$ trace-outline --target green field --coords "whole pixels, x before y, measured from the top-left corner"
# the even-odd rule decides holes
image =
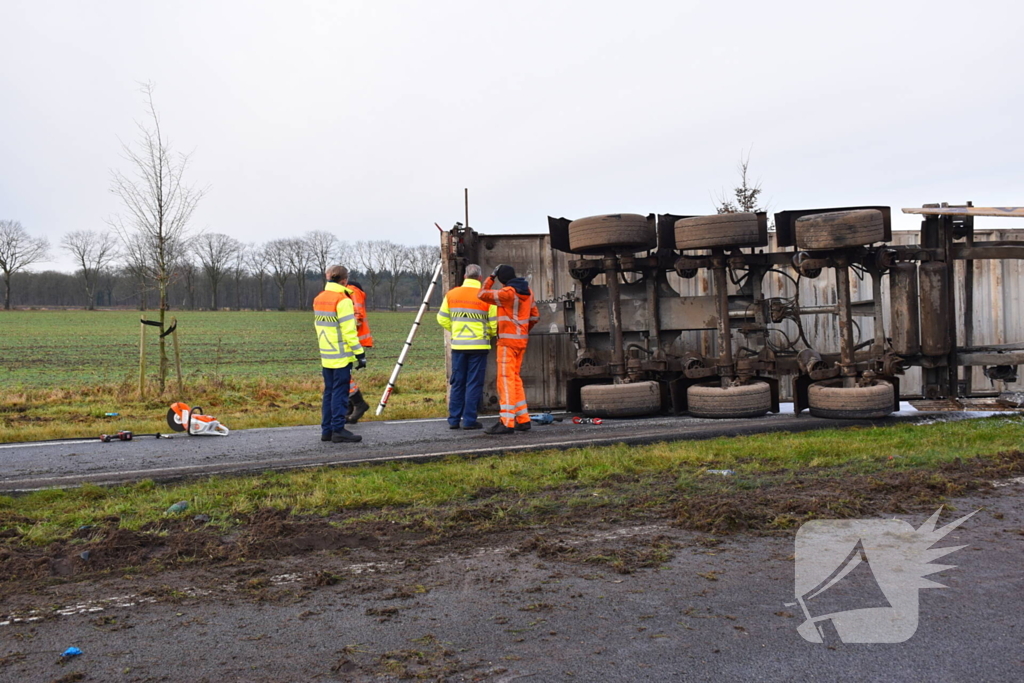
[[[41,389],[103,383],[137,382],[140,311],[93,311],[0,311],[0,387]],[[320,372],[310,312],[177,312],[168,313],[177,317],[183,375],[192,379],[206,376],[272,380],[299,378]],[[371,312],[370,321],[376,344],[369,356],[373,369],[392,368],[416,314],[409,312]],[[412,371],[444,368],[444,337],[431,312],[427,313],[403,370]],[[157,358],[157,327],[147,328],[147,351],[148,375],[155,379]],[[147,319],[156,319],[156,312],[145,312]]]
[[[172,312],[178,321],[184,391],[178,391],[169,342],[168,353],[171,364],[165,393],[157,393],[158,346],[156,328],[147,328],[147,397],[138,397],[139,311],[0,311],[0,443],[70,437],[127,429],[140,433],[167,430],[163,418],[170,402],[181,400],[203,407],[233,429],[317,423],[322,382],[310,312]],[[433,417],[445,414],[444,334],[428,311],[407,359],[396,390],[382,419]],[[368,354],[369,368],[354,375],[371,405],[380,398],[416,314],[409,312],[370,312],[370,322],[376,345]],[[107,412],[119,412],[118,418],[105,418]],[[155,319],[152,310],[145,317]]]

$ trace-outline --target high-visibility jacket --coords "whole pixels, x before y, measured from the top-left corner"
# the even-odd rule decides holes
[[[490,339],[496,336],[498,331],[497,307],[481,301],[478,296],[481,286],[480,280],[467,278],[460,287],[453,288],[446,295],[436,316],[439,324],[451,333],[451,350],[456,351],[486,351],[491,348]]]
[[[360,287],[345,287],[353,301],[360,344],[364,347],[371,348],[374,346],[374,340],[372,336],[368,322],[366,310],[366,294]]]
[[[343,368],[353,364],[355,355],[362,355],[364,351],[358,339],[353,303],[343,286],[332,282],[327,282],[324,290],[314,299],[313,306],[315,317],[315,329],[317,336],[322,366],[326,368]]]
[[[477,295],[482,301],[497,305],[498,309],[498,346],[509,346],[517,348],[526,348],[529,332],[539,319],[539,310],[535,304],[532,293],[522,280],[523,286],[529,293],[521,294],[515,287],[507,285],[499,290],[492,290],[495,278],[490,275]]]

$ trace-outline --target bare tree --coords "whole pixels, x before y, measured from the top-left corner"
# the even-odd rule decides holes
[[[434,271],[440,259],[441,254],[439,246],[420,245],[412,248],[412,254],[409,268],[417,283],[420,299],[424,296]]]
[[[360,271],[365,274],[370,289],[367,300],[369,308],[374,309],[376,304],[376,290],[382,279],[386,269],[384,258],[386,242],[378,240],[359,241],[354,246],[353,262]]]
[[[242,245],[238,240],[225,234],[215,233],[204,233],[195,239],[192,243],[203,270],[210,284],[211,292],[211,310],[218,310],[218,289],[221,282],[230,270],[235,256],[240,250]]]
[[[76,231],[66,234],[62,239],[61,248],[71,254],[82,274],[86,298],[86,310],[94,310],[96,290],[99,278],[108,268],[117,256],[117,240],[115,236],[107,232],[85,231]]]
[[[384,242],[383,263],[391,278],[388,283],[389,305],[389,310],[396,310],[396,303],[397,289],[400,281],[401,275],[408,270],[412,256],[411,249],[405,245],[397,244],[388,241]]]
[[[267,266],[279,293],[278,311],[286,311],[286,303],[285,294],[287,282],[292,272],[289,256],[292,250],[291,239],[277,239],[266,243],[264,254]]]
[[[200,267],[197,263],[194,256],[191,252],[187,251],[176,257],[176,270],[185,289],[182,307],[188,310],[196,310],[196,291],[200,273]]]
[[[251,243],[247,248],[246,264],[249,270],[257,282],[258,289],[257,293],[258,307],[260,311],[266,310],[265,303],[265,280],[268,273],[268,254],[269,250],[266,245],[260,246],[255,243]]]
[[[47,240],[40,238],[34,238],[21,226],[20,222],[11,220],[0,220],[0,272],[4,274],[5,287],[4,310],[11,310],[11,279],[14,274],[23,270],[33,264],[47,259],[49,246]]]
[[[340,254],[343,246],[333,233],[325,231],[309,231],[305,237],[312,260],[316,266],[322,278],[326,279],[325,273],[328,266],[332,264]]]
[[[751,213],[766,210],[759,206],[762,190],[760,180],[752,185],[748,175],[750,156],[749,150],[745,158],[742,154],[736,170],[740,173],[741,184],[733,189],[734,199],[727,198],[724,192],[720,193],[716,203],[717,214],[733,213]]]
[[[234,283],[234,310],[241,310],[241,284],[243,279],[247,273],[247,266],[250,247],[239,242],[238,247],[231,259],[230,266],[230,270]]]
[[[137,233],[124,242],[124,272],[134,280],[139,299],[139,310],[143,312],[147,309],[149,286],[148,276],[150,272],[148,262],[150,254],[145,244],[145,237]]]
[[[153,100],[153,84],[147,83],[142,86],[149,122],[137,124],[139,136],[134,145],[122,142],[122,153],[132,170],[127,174],[119,170],[112,170],[111,192],[121,200],[126,214],[115,216],[110,222],[127,246],[135,235],[140,235],[148,257],[145,263],[150,279],[155,282],[159,295],[159,328],[163,333],[167,306],[167,289],[174,272],[174,262],[187,235],[189,221],[205,190],[185,183],[184,177],[189,161],[189,155],[174,154],[162,130],[160,119]],[[159,337],[159,391],[164,392],[168,365],[164,336]]]
[[[300,309],[305,308],[309,302],[306,301],[307,291],[308,273],[313,264],[313,257],[308,241],[299,237],[286,240],[288,244],[287,256],[289,265],[297,280],[299,304]]]

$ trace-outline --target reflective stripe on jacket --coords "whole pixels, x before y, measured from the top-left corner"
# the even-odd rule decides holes
[[[491,275],[484,283],[478,295],[482,301],[495,304],[498,308],[498,346],[505,345],[522,348],[526,346],[529,332],[539,319],[539,312],[531,293],[526,295],[519,294],[512,286],[506,286],[498,290],[491,290],[495,279]]]
[[[489,350],[491,346],[489,339],[497,335],[497,307],[481,301],[478,296],[481,286],[478,280],[467,278],[462,286],[454,288],[447,293],[436,317],[439,324],[451,333],[451,350],[456,351],[472,351]]]
[[[322,366],[326,368],[343,368],[353,364],[355,356],[364,352],[358,338],[353,302],[348,296],[344,287],[336,283],[328,282],[325,286],[325,290],[314,299],[313,306],[315,317],[315,329],[317,336]]]
[[[374,344],[374,340],[372,336],[368,322],[366,310],[366,293],[361,289],[357,287],[346,287],[348,293],[352,300],[356,318],[358,335],[360,343],[363,347],[372,348]]]

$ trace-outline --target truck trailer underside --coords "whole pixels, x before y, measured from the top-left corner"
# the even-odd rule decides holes
[[[998,395],[1016,383],[1016,367],[1024,361],[1024,343],[977,344],[975,328],[975,262],[1024,258],[1024,241],[976,240],[975,216],[1020,216],[1024,209],[931,205],[903,212],[923,214],[920,233],[893,236],[889,206],[861,206],[777,212],[771,232],[765,212],[700,216],[664,214],[610,214],[574,220],[548,217],[547,234],[486,235],[459,224],[442,236],[443,280],[446,289],[461,283],[466,265],[478,262],[486,272],[501,263],[511,264],[530,282],[542,317],[532,332],[522,374],[531,410],[565,409],[604,418],[663,413],[726,418],[750,417],[778,411],[780,400],[792,400],[796,411],[829,418],[881,418],[897,409],[902,396],[936,401]],[[493,358],[481,408],[496,409]]]

